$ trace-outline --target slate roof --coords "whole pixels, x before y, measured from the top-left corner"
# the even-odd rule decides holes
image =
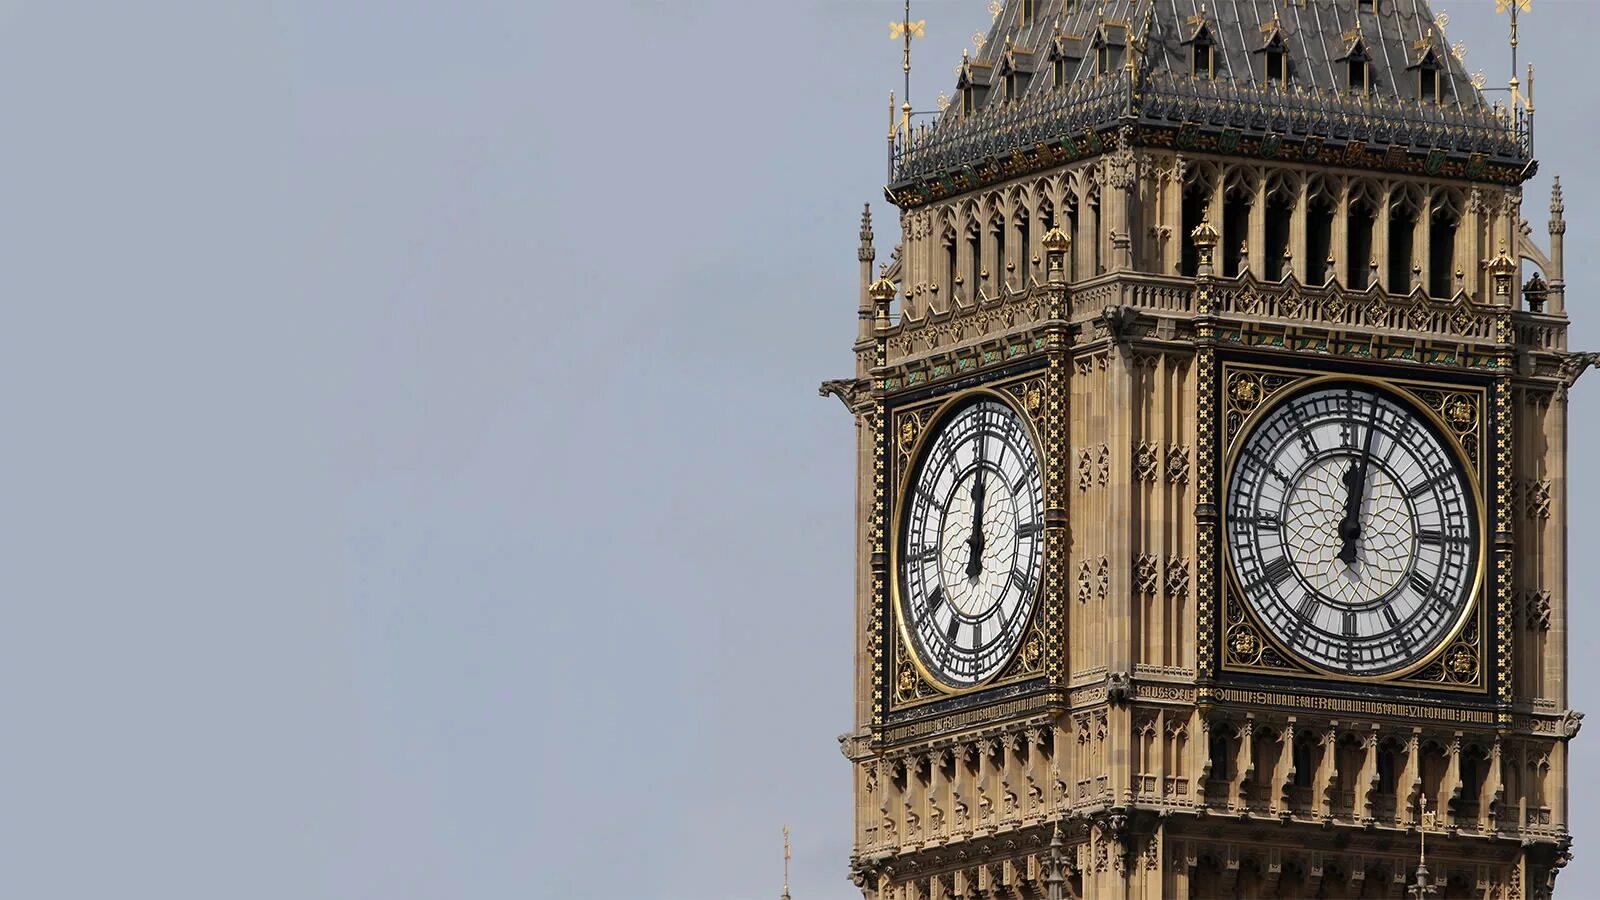
[[[1039,0],[1031,24],[1021,25],[1022,3],[1012,0],[994,23],[975,61],[998,64],[1009,47],[1030,50],[1043,59],[1058,34],[1065,32],[1076,56],[1069,74],[1074,79],[1093,78],[1095,59],[1089,47],[1102,23],[1111,24],[1112,41],[1124,41],[1127,30],[1149,37],[1144,59],[1150,72],[1188,77],[1191,73],[1189,41],[1202,23],[1211,34],[1217,54],[1215,80],[1267,88],[1262,52],[1274,19],[1281,28],[1288,59],[1289,84],[1314,91],[1344,92],[1347,88],[1343,63],[1351,43],[1345,36],[1357,30],[1372,60],[1373,93],[1388,99],[1416,101],[1418,93],[1413,67],[1422,57],[1418,42],[1431,41],[1436,57],[1447,66],[1443,101],[1459,108],[1484,108],[1488,106],[1458,59],[1454,58],[1427,0],[1375,0],[1376,11],[1358,10],[1358,0],[1308,0],[1302,5],[1292,0],[1106,0]],[[1047,92],[1052,86],[1048,73],[1041,72],[1028,89]]]
[[[1031,21],[1023,23],[1023,0],[1008,0],[979,52],[964,63],[957,84],[957,101],[898,154],[894,181],[929,176],[1051,138],[1128,122],[1236,130],[1241,132],[1391,144],[1518,163],[1529,159],[1527,136],[1489,105],[1451,49],[1427,0],[1034,0]],[[1354,51],[1369,59],[1369,92],[1355,95],[1350,91],[1347,60]],[[1440,102],[1419,102],[1419,65],[1438,66]],[[1215,61],[1212,77],[1197,77],[1191,69],[1196,36],[1210,43]],[[1268,80],[1265,50],[1275,40],[1285,52],[1286,82]],[[1109,46],[1112,62],[1106,75],[1098,74],[1097,47]],[[1134,54],[1136,65],[1131,79],[1122,64],[1126,53]],[[964,110],[960,92],[971,88],[971,107]],[[1057,59],[1065,76],[1058,86]]]

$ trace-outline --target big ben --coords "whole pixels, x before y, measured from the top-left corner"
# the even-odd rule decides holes
[[[855,376],[824,384],[855,416],[858,440],[855,724],[841,742],[855,785],[852,876],[867,900],[1047,898],[1549,897],[1570,853],[1567,750],[1583,718],[1567,706],[1567,393],[1595,357],[1567,349],[1562,191],[1556,181],[1544,240],[1523,221],[1522,187],[1535,173],[1529,96],[1513,81],[1507,102],[1490,103],[1463,68],[1426,0],[1009,0],[958,72],[950,105],[919,127],[895,126],[887,197],[899,209],[901,240],[881,267],[870,217],[862,217]]]

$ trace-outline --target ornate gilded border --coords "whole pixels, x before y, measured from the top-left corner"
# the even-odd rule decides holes
[[[1052,616],[1045,612],[1052,604],[1050,568],[1053,530],[1047,514],[1040,594],[1018,651],[996,677],[970,688],[952,689],[931,677],[910,647],[901,618],[894,543],[899,533],[900,503],[928,435],[954,409],[978,396],[989,396],[1010,404],[1027,422],[1044,472],[1047,512],[1055,453],[1049,453],[1047,403],[1050,375],[1037,369],[1002,380],[956,392],[896,405],[888,412],[893,438],[884,483],[890,485],[887,522],[897,523],[888,529],[885,602],[878,608],[881,621],[894,623],[887,630],[886,667],[890,681],[881,694],[888,716],[950,698],[978,694],[1033,680],[1047,673],[1047,648],[1055,646],[1048,637]]]
[[[1501,517],[1505,507],[1497,498],[1491,505],[1487,486],[1505,482],[1490,466],[1491,451],[1499,445],[1490,429],[1490,390],[1488,385],[1351,373],[1346,370],[1282,366],[1231,360],[1222,365],[1219,393],[1221,427],[1213,445],[1219,461],[1225,463],[1252,421],[1278,397],[1312,380],[1330,377],[1371,381],[1405,396],[1431,413],[1436,425],[1468,465],[1478,500],[1480,532],[1483,536],[1472,606],[1450,635],[1419,665],[1396,676],[1361,678],[1322,672],[1302,662],[1278,645],[1243,600],[1221,547],[1213,551],[1214,562],[1226,573],[1216,588],[1221,607],[1220,621],[1202,621],[1201,633],[1220,640],[1221,659],[1215,661],[1219,673],[1265,675],[1346,685],[1386,686],[1485,694],[1492,676],[1504,674],[1504,649],[1488,642],[1492,572],[1505,558],[1494,545],[1489,516]],[[1214,483],[1223,486],[1227,479],[1225,471]]]

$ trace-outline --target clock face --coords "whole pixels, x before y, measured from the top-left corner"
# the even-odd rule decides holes
[[[1042,480],[1038,459],[1025,422],[1008,406],[997,400],[983,399],[962,407],[948,418],[926,446],[903,500],[906,517],[899,548],[900,614],[917,657],[927,671],[948,688],[973,687],[997,674],[1019,647],[1036,601],[1043,536]]]
[[[1328,383],[1284,400],[1264,416],[1242,444],[1232,470],[1227,496],[1226,525],[1231,563],[1246,602],[1283,646],[1315,667],[1338,675],[1375,676],[1401,671],[1426,657],[1452,633],[1473,600],[1480,543],[1477,509],[1467,473],[1427,420],[1407,402],[1364,383]]]

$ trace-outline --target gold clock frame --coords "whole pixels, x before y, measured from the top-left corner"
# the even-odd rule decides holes
[[[1040,368],[1007,379],[958,391],[950,395],[897,405],[890,410],[891,425],[893,502],[889,537],[887,613],[893,620],[893,644],[887,653],[893,669],[885,689],[891,711],[906,710],[942,700],[974,694],[1045,675],[1044,659],[1049,651],[1045,623],[1049,560],[1048,521],[1042,534],[1037,583],[1022,638],[995,675],[975,685],[958,687],[946,684],[927,668],[910,636],[902,604],[900,568],[902,539],[905,526],[905,499],[913,474],[921,463],[928,443],[956,410],[983,397],[1004,404],[1023,421],[1038,460],[1043,518],[1049,509],[1050,456],[1043,434],[1047,374]],[[918,684],[907,687],[903,664],[909,662]]]
[[[1490,530],[1486,483],[1490,476],[1490,442],[1483,433],[1490,418],[1490,386],[1411,378],[1269,365],[1228,360],[1220,366],[1222,416],[1219,428],[1221,477],[1219,481],[1217,531],[1222,565],[1220,622],[1206,623],[1215,629],[1221,652],[1219,666],[1222,672],[1341,682],[1345,684],[1389,685],[1485,694],[1489,686],[1488,612],[1493,600],[1487,589],[1494,533]],[[1428,421],[1465,474],[1478,528],[1476,563],[1468,600],[1450,628],[1427,653],[1396,671],[1368,675],[1332,671],[1294,653],[1265,625],[1245,598],[1228,544],[1228,503],[1237,457],[1246,439],[1266,416],[1292,396],[1324,384],[1364,384],[1391,395]],[[1463,433],[1417,392],[1437,392],[1448,407],[1458,398],[1471,398],[1471,433],[1476,439],[1476,452],[1469,451],[1461,439]],[[1441,665],[1442,678],[1425,680],[1415,677],[1442,662],[1447,653],[1457,662],[1463,652],[1471,654],[1470,678],[1451,678],[1449,666]],[[1254,397],[1234,396],[1239,384],[1254,385],[1261,393]],[[1248,414],[1232,423],[1240,402],[1250,403]],[[1242,648],[1251,639],[1261,644],[1255,649]],[[1234,606],[1242,613],[1242,619],[1235,622]]]

